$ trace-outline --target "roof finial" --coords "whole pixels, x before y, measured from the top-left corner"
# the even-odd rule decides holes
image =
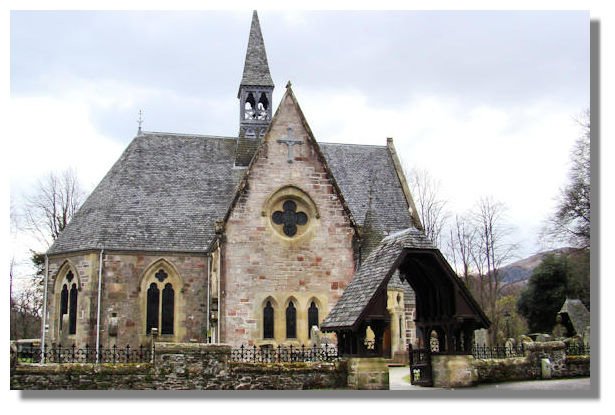
[[[142,125],[143,121],[142,114],[142,110],[139,110],[139,117],[137,121],[138,123],[138,130],[137,135],[142,135]]]

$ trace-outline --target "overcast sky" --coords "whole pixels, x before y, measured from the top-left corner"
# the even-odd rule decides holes
[[[441,195],[451,212],[462,214],[487,195],[506,204],[510,223],[516,228],[511,241],[521,243],[520,258],[542,249],[537,236],[567,178],[570,150],[580,131],[575,120],[589,105],[589,12],[538,12],[298,12],[259,11],[259,16],[274,84],[274,101],[276,108],[289,79],[317,141],[386,145],[386,137],[391,137],[405,166],[425,169],[440,182]],[[11,197],[17,202],[46,173],[73,167],[88,190],[95,187],[136,134],[138,111],[143,110],[144,130],[236,136],[238,129],[237,91],[242,73],[252,11],[206,12],[10,12],[10,118],[17,127],[12,133],[9,164]]]

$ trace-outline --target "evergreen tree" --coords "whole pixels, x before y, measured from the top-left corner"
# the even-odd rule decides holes
[[[555,323],[556,316],[565,301],[568,290],[569,271],[568,258],[564,255],[552,255],[546,256],[538,267],[536,267],[528,283],[527,289],[522,293],[517,303],[517,308],[520,314],[527,320],[529,331],[533,332],[550,333]]]

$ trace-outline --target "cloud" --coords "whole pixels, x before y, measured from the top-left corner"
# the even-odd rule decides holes
[[[386,137],[393,137],[397,151],[406,167],[426,169],[441,182],[441,197],[448,201],[447,207],[457,214],[465,214],[482,196],[491,196],[507,205],[510,223],[515,224],[514,242],[524,242],[522,252],[529,254],[535,248],[542,223],[552,211],[556,196],[566,181],[570,148],[579,134],[569,107],[549,100],[538,101],[521,106],[471,105],[456,97],[438,96],[426,96],[410,100],[396,109],[375,108],[370,105],[369,97],[357,90],[313,91],[294,88],[311,128],[319,141],[386,145]]]
[[[589,16],[587,12],[287,12],[266,10],[259,13],[278,101],[289,79],[318,140],[383,145],[390,135],[406,164],[427,169],[442,182],[442,189],[452,208],[459,211],[469,208],[480,195],[490,194],[508,204],[511,216],[523,233],[547,213],[566,175],[569,149],[578,132],[570,118],[589,105]],[[30,184],[33,177],[57,166],[74,166],[88,176],[92,186],[103,176],[135,133],[138,109],[144,110],[145,130],[224,135],[236,135],[238,126],[236,93],[242,70],[251,12],[59,12],[11,12],[11,87],[14,130],[11,189]]]
[[[123,151],[124,146],[101,134],[93,127],[89,115],[89,108],[78,101],[72,101],[65,98],[39,97],[17,97],[10,100],[10,126],[11,136],[7,143],[8,153],[12,155],[8,160],[11,182],[11,193],[20,193],[35,184],[37,179],[52,171],[60,171],[69,168],[74,168],[83,184],[91,190],[98,182]]]

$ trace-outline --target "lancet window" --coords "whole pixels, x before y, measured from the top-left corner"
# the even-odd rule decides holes
[[[155,327],[161,335],[174,335],[175,308],[175,291],[171,282],[164,282],[168,277],[168,273],[163,269],[159,269],[154,276],[155,280],[150,283],[146,293],[146,334],[150,334]]]
[[[270,339],[274,338],[274,310],[270,301],[267,301],[266,305],[263,311],[263,337],[266,339]]]
[[[68,334],[72,335],[76,334],[77,320],[78,287],[72,271],[68,271],[64,279],[60,295],[60,305],[59,326],[60,330],[67,329],[63,325],[64,316],[68,313]]]
[[[296,309],[293,302],[290,301],[286,309],[286,338],[296,338]]]
[[[318,309],[314,301],[312,301],[309,308],[308,309],[308,338],[311,338],[311,330],[313,326],[319,326]]]

